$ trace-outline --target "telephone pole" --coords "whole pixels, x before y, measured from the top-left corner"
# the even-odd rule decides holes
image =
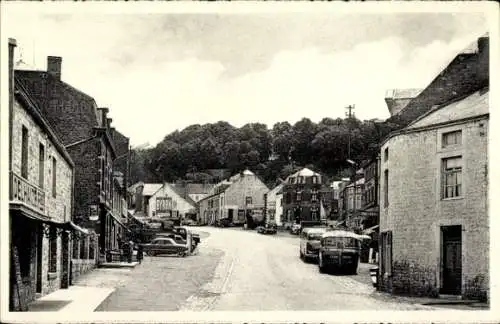
[[[346,115],[348,118],[348,159],[351,159],[351,125],[350,121],[353,117],[354,119],[354,113],[355,105],[350,105],[344,108],[347,110]]]

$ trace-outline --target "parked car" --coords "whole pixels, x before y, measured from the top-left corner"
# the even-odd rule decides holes
[[[169,237],[159,237],[154,239],[149,243],[145,244],[141,244],[145,253],[150,256],[153,256],[161,254],[175,254],[182,257],[186,256],[189,249],[185,244],[179,244],[173,239]]]
[[[187,218],[182,220],[181,225],[186,226],[192,226],[196,225],[196,222],[193,220],[189,218]]]
[[[318,228],[312,227],[310,228],[304,228],[300,235],[300,258],[305,261],[309,261],[309,260],[318,258],[318,254],[320,247],[320,243],[322,236],[327,230],[326,228]]]
[[[173,239],[176,243],[182,244],[186,244],[187,242],[183,237],[177,234],[173,233],[168,233],[168,232],[166,233],[158,233],[155,238],[169,238]]]
[[[301,225],[299,224],[293,224],[293,225],[290,230],[291,234],[295,235],[299,235],[301,230]]]
[[[257,232],[263,234],[276,234],[277,232],[277,225],[275,224],[269,224],[269,223],[263,226],[258,226],[257,228]]]

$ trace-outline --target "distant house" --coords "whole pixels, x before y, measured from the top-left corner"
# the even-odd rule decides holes
[[[141,220],[155,220],[170,221],[179,226],[181,220],[188,215],[196,213],[196,205],[189,197],[186,199],[175,189],[173,185],[166,183],[144,183],[140,182],[129,187],[129,192],[135,191],[135,209],[133,216]]]
[[[449,87],[444,87],[439,91],[449,92],[461,90],[453,99],[438,105],[415,119],[406,127],[389,135],[381,146],[380,199],[380,289],[397,294],[424,296],[436,296],[443,294],[460,295],[465,298],[487,298],[489,294],[489,262],[488,167],[489,98],[488,83],[477,89],[477,85],[482,83],[481,61],[488,46],[483,37],[477,43],[475,54],[461,54],[440,74],[440,78],[448,80]],[[476,68],[480,69],[472,77],[467,71]],[[468,83],[468,87],[453,88],[461,83]],[[428,87],[435,87],[434,81]]]
[[[285,226],[290,226],[294,223],[300,223],[300,221],[321,221],[321,202],[320,191],[323,187],[322,182],[323,180],[321,175],[309,169],[305,168],[287,177],[283,186],[283,222]]]
[[[392,89],[386,91],[385,97],[385,101],[388,107],[391,116],[395,116],[399,114],[408,104],[412,100],[419,95],[422,91],[422,89]]]
[[[206,224],[215,224],[223,219],[227,219],[227,222],[240,225],[252,221],[259,222],[263,220],[264,198],[264,194],[270,190],[261,179],[248,169],[229,178],[215,185],[210,194],[200,201],[200,222]]]
[[[283,225],[282,224],[282,206],[278,204],[280,204],[283,200],[278,201],[278,195],[282,196],[283,184],[282,182],[275,187],[266,193],[266,217],[269,222],[275,223],[279,226]]]

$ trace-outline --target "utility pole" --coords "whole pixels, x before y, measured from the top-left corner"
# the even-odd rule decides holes
[[[347,110],[346,115],[348,118],[348,159],[351,159],[351,126],[350,122],[353,117],[354,117],[354,113],[355,105],[350,105],[344,108]]]

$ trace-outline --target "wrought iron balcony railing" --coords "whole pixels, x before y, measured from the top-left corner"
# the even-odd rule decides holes
[[[32,208],[38,212],[46,215],[45,202],[45,191],[37,186],[31,183],[25,179],[15,173],[11,171],[10,196],[10,200],[24,203]]]

